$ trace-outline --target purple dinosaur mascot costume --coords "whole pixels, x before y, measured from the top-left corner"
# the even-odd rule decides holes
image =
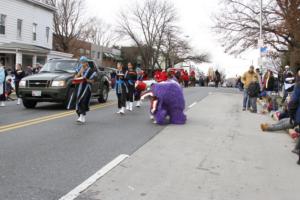
[[[171,80],[151,85],[151,90],[143,94],[141,98],[143,99],[148,96],[152,97],[151,98],[151,113],[154,119],[157,124],[162,125],[166,123],[166,117],[169,116],[171,124],[185,124],[186,120],[186,116],[184,113],[185,106],[185,102],[183,92],[181,87],[176,81]]]

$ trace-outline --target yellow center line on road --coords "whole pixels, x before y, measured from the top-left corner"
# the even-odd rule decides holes
[[[2,126],[0,126],[0,133],[16,129],[41,123],[65,117],[76,114],[75,113],[75,111],[68,111],[60,113],[37,118],[20,122],[15,123]],[[90,109],[91,111],[106,107],[111,106],[116,104],[115,102],[112,102],[108,103],[99,105],[91,106]]]

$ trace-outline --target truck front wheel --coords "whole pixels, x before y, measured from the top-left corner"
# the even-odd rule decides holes
[[[107,102],[109,90],[109,87],[105,84],[102,89],[100,94],[99,95],[98,101],[99,103],[103,103]]]

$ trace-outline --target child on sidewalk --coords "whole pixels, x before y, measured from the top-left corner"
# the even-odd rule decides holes
[[[257,98],[259,97],[260,91],[260,86],[258,81],[257,78],[254,78],[249,85],[248,90],[248,94],[250,98],[250,104],[251,108],[250,112],[255,113],[257,113]]]

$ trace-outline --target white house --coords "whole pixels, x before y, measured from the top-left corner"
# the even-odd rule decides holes
[[[0,17],[0,61],[2,61],[6,67],[13,67],[17,62],[25,66],[31,65],[31,66],[35,67],[36,63],[45,63],[48,54],[52,48],[52,35],[53,15],[56,8],[51,5],[49,0],[1,0]]]

